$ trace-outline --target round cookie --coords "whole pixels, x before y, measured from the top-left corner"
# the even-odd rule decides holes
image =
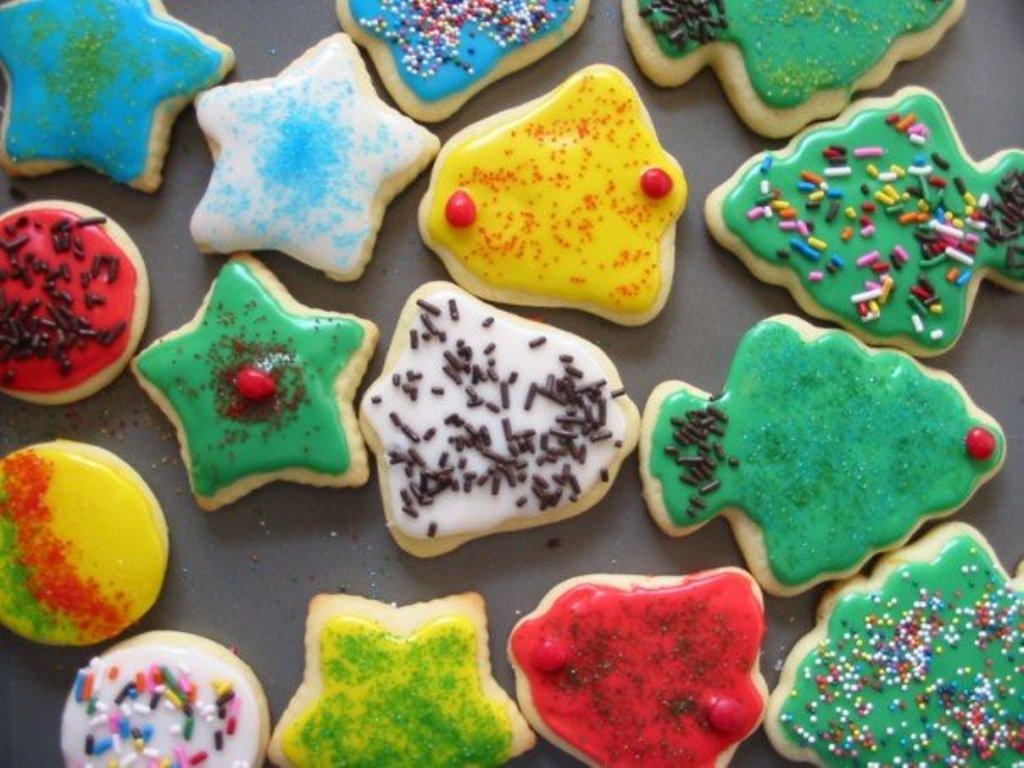
[[[221,270],[192,321],[152,343],[132,361],[132,370],[143,389],[175,424],[192,489],[201,507],[210,511],[233,501],[277,479],[335,488],[362,485],[368,478],[368,462],[352,401],[376,345],[378,331],[372,322],[350,315],[313,309],[297,302],[263,264],[247,254],[232,258]]]
[[[11,176],[37,176],[74,166],[85,166],[138,189],[152,193],[161,185],[163,164],[175,119],[198,92],[222,80],[234,64],[234,54],[226,45],[170,16],[160,0],[17,0],[0,5],[0,69],[8,82],[0,134],[0,167]]]
[[[881,86],[898,62],[919,57],[931,50],[963,14],[967,0],[831,0],[827,2],[792,3],[785,0],[621,0],[626,36],[641,70],[659,86],[681,86],[708,65],[713,67],[739,117],[756,132],[775,138],[789,136],[813,121],[839,114],[855,92]]]
[[[369,386],[360,406],[360,424],[371,450],[375,453],[389,532],[403,549],[422,558],[443,554],[477,537],[557,522],[591,509],[608,493],[623,461],[635,448],[639,426],[639,412],[627,395],[612,361],[598,347],[573,334],[493,308],[448,282],[425,283],[410,296],[401,314],[381,376]]]
[[[758,666],[766,625],[761,593],[751,576],[738,568],[723,568],[685,576],[651,577],[600,574],[573,578],[551,589],[537,609],[516,623],[507,648],[516,675],[518,699],[530,724],[554,744],[590,766],[653,768],[723,768],[736,749],[760,724],[768,690]]]
[[[787,288],[805,311],[837,323],[870,343],[897,346],[919,356],[936,355],[951,349],[962,334],[981,283],[987,278],[1011,290],[1024,293],[1024,230],[1019,226],[1024,199],[1024,152],[1009,149],[976,164],[967,154],[943,105],[933,93],[920,88],[905,88],[890,98],[858,101],[835,121],[810,127],[783,150],[756,155],[707,198],[706,216],[711,233],[761,280]]]
[[[1024,700],[1021,695],[1021,648],[1024,643],[1024,569],[1010,579],[983,534],[963,523],[951,523],[935,528],[910,547],[881,557],[870,578],[858,578],[827,593],[819,604],[816,627],[796,644],[785,661],[777,688],[772,692],[764,727],[774,747],[789,760],[829,767],[939,765],[995,768],[1021,765]]]
[[[520,305],[579,308],[627,326],[650,322],[663,309],[671,289],[675,257],[675,226],[685,207],[688,189],[680,164],[660,145],[654,126],[633,84],[621,70],[598,64],[579,71],[549,94],[465,128],[444,144],[432,171],[431,185],[419,208],[419,225],[423,239],[441,258],[454,280],[469,291],[488,300]]]
[[[362,0],[337,0],[337,12],[343,29],[369,52],[384,84],[403,111],[421,122],[436,122],[451,116],[470,98],[490,84],[542,58],[573,36],[587,17],[591,0]]]
[[[15,208],[0,216],[0,311],[0,392],[35,404],[54,405],[82,400],[109,384],[122,372],[137,347],[145,327],[149,304],[148,273],[138,248],[123,229],[100,212],[87,206],[64,201],[42,201]]]
[[[681,381],[661,383],[647,400],[641,425],[640,464],[645,500],[657,524],[671,536],[689,535],[720,514],[730,522],[749,567],[765,590],[783,596],[800,593],[820,582],[852,575],[874,554],[899,547],[927,520],[953,513],[1002,468],[1008,441],[994,418],[979,408],[951,375],[924,367],[903,352],[872,350],[844,331],[820,329],[792,316],[780,315],[760,322],[742,338],[722,393],[713,396]]]
[[[167,529],[159,503],[141,477],[120,458],[99,447],[68,441],[55,441],[22,449],[0,459],[0,623],[30,640],[53,645],[89,645],[113,637],[142,617],[156,601],[165,576],[168,554]]]
[[[306,665],[303,681],[276,725],[268,751],[271,761],[282,768],[313,768],[327,766],[415,766],[419,768],[450,768],[454,766],[496,768],[535,746],[535,738],[515,704],[492,677],[484,600],[477,593],[465,593],[401,607],[352,595],[320,595],[311,600],[306,632]]]
[[[67,768],[82,768],[89,765],[171,765],[210,768],[261,768],[270,731],[267,703],[260,683],[250,667],[224,646],[202,637],[176,631],[155,631],[136,636],[112,647],[79,670],[64,709],[60,740]]]

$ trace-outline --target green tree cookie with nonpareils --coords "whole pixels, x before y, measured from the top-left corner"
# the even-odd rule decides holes
[[[1024,152],[1011,149],[977,164],[967,155],[941,102],[928,91],[911,87],[890,98],[859,102],[835,122],[809,129],[783,151],[756,155],[709,197],[705,211],[712,234],[760,279],[786,287],[805,311],[836,322],[870,343],[900,347],[916,355],[937,355],[950,349],[961,335],[982,280],[990,279],[1014,291],[1024,291]]]
[[[729,519],[752,572],[765,589],[779,595],[797,594],[820,582],[853,574],[872,554],[900,546],[927,519],[952,513],[1002,466],[1006,440],[993,418],[976,407],[952,376],[923,367],[904,353],[869,349],[845,332],[823,330],[784,314],[759,323],[741,340],[723,393],[715,398],[681,382],[668,382],[655,389],[644,411],[641,438],[641,466],[646,501],[657,523],[670,535],[687,535],[721,514]]]
[[[856,92],[881,85],[898,62],[922,56],[934,47],[963,14],[967,0],[829,0],[622,0],[626,34],[641,70],[660,86],[682,85],[707,65],[713,66],[739,116],[760,134],[776,137],[788,136],[815,120],[836,115]]]
[[[1021,694],[1021,654],[1024,647],[1024,603],[1021,578],[1010,580],[983,536],[968,525],[952,523],[934,529],[913,546],[882,558],[869,580],[858,579],[829,595],[819,610],[818,624],[790,653],[770,702],[765,727],[775,747],[789,759],[832,767],[938,765],[962,768],[1020,766],[1024,740],[1024,698]]]

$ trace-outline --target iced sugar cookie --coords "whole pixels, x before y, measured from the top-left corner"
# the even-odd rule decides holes
[[[509,642],[509,656],[516,673],[518,699],[530,724],[545,737],[589,766],[661,768],[713,768],[727,765],[738,744],[759,726],[768,693],[757,664],[766,627],[760,589],[745,570],[726,568],[680,577],[597,575],[573,578],[551,589],[536,610],[517,623]]]
[[[340,33],[317,44],[275,78],[217,87],[197,98],[197,115],[216,161],[211,181],[190,222],[193,236],[203,251],[230,253],[251,250],[277,249],[339,280],[357,280],[368,263],[386,205],[427,166],[439,149],[439,139],[379,100],[357,50],[348,37]]]
[[[13,176],[36,176],[73,166],[85,166],[146,192],[159,188],[173,122],[196,93],[222,80],[234,64],[234,54],[227,46],[171,17],[160,0],[15,0],[0,7],[0,63],[7,82],[6,104],[0,132],[0,167]]]
[[[641,70],[657,84],[670,87],[683,84],[708,65],[713,67],[738,115],[756,132],[773,137],[789,136],[811,122],[840,113],[855,92],[881,86],[898,62],[920,57],[934,47],[963,14],[967,0],[832,0],[826,3],[777,0],[622,0],[626,35]]]
[[[0,215],[0,312],[0,392],[29,402],[51,405],[81,400],[109,384],[123,371],[141,338],[148,314],[149,290],[147,270],[136,245],[120,226],[95,209],[64,201],[45,201],[19,207]]]
[[[295,301],[271,272],[253,257],[242,255],[230,260],[220,272],[194,319],[162,338],[140,353],[131,366],[141,386],[176,426],[192,489],[201,508],[211,510],[233,501],[267,483],[280,480],[335,487],[362,485],[368,477],[366,454],[351,402],[377,342],[376,325],[355,316],[311,309]]]
[[[447,282],[422,285],[411,296],[402,311],[381,376],[368,389],[361,402],[360,419],[369,446],[376,455],[389,531],[403,549],[422,557],[443,554],[478,536],[548,524],[579,514],[598,503],[610,489],[622,461],[635,448],[639,426],[638,410],[626,394],[614,365],[598,348],[578,336],[495,309]]]
[[[337,0],[337,10],[342,28],[369,52],[386,88],[402,109],[417,120],[434,123],[450,116],[475,94],[492,83],[531,64],[564,43],[581,27],[590,6],[588,0],[395,0]]]
[[[987,277],[1015,291],[1024,291],[1024,230],[1019,226],[1024,199],[1024,151],[1006,151],[976,165],[967,155],[942,104],[928,91],[915,88],[902,90],[893,98],[860,101],[833,123],[809,129],[782,152],[757,155],[708,198],[706,212],[710,230],[723,246],[736,253],[759,279],[787,287],[806,312],[835,321],[869,342],[897,346],[919,355],[936,355],[951,348],[962,332],[981,282]]]
[[[951,514],[1002,467],[1006,439],[993,418],[978,408],[956,380],[941,371],[926,369],[904,353],[869,349],[845,332],[819,329],[791,316],[781,315],[759,323],[741,341],[722,395],[713,397],[683,382],[666,382],[655,389],[646,406],[641,430],[641,470],[646,501],[656,522],[670,535],[688,535],[721,513],[730,521],[752,572],[766,590],[779,595],[797,594],[820,582],[853,574],[875,553],[901,546],[925,520]]]
[[[139,635],[112,647],[78,671],[63,712],[61,742],[66,768],[137,765],[198,766],[205,768],[260,768],[269,734],[269,715],[262,687],[251,669],[228,649],[206,638],[181,632],[159,631]]]
[[[983,535],[967,525],[952,522],[935,529],[909,548],[882,557],[870,579],[858,578],[827,595],[819,607],[817,627],[798,642],[786,661],[778,687],[772,693],[765,729],[776,749],[790,759],[822,766],[903,765],[1014,766],[1021,765],[1024,700],[1021,696],[1021,648],[1024,641],[1022,578],[1009,579]]]
[[[159,503],[141,477],[121,459],[98,447],[65,440],[27,447],[0,459],[0,623],[29,640],[56,645],[89,645],[113,637],[142,617],[156,601],[164,578],[168,554],[167,530]]]
[[[282,768],[309,768],[313,766],[415,766],[419,768],[488,767],[501,765],[534,746],[535,738],[513,702],[491,677],[484,599],[473,592],[402,607],[347,595],[320,595],[311,602],[306,635],[306,669],[303,681],[274,730],[269,751],[271,761]]]
[[[577,307],[628,326],[651,321],[662,309],[670,292],[675,256],[675,225],[686,203],[687,185],[678,163],[660,146],[653,124],[632,84],[622,72],[601,64],[578,72],[548,95],[465,128],[444,145],[433,170],[430,188],[420,207],[420,230],[425,241],[436,251],[457,283],[485,299],[523,305]]]

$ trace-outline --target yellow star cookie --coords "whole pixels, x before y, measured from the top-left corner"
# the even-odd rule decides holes
[[[650,118],[630,80],[611,66],[599,65],[583,69],[546,96],[466,128],[445,145],[434,168],[429,190],[420,207],[420,232],[460,285],[487,299],[520,305],[577,307],[625,325],[642,325],[657,316],[668,298],[674,264],[675,226],[686,204],[687,185],[680,165],[660,144]]]

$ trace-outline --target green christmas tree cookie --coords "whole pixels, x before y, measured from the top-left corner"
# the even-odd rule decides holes
[[[741,340],[723,393],[715,398],[680,381],[657,386],[646,406],[641,427],[641,469],[646,500],[656,522],[670,535],[687,535],[720,514],[729,519],[753,574],[767,591],[781,595],[797,594],[822,581],[854,574],[872,554],[901,546],[925,520],[953,513],[1002,466],[1006,440],[993,418],[975,406],[958,383],[947,374],[924,368],[904,353],[871,350],[845,332],[821,330],[785,314],[759,323]]]

